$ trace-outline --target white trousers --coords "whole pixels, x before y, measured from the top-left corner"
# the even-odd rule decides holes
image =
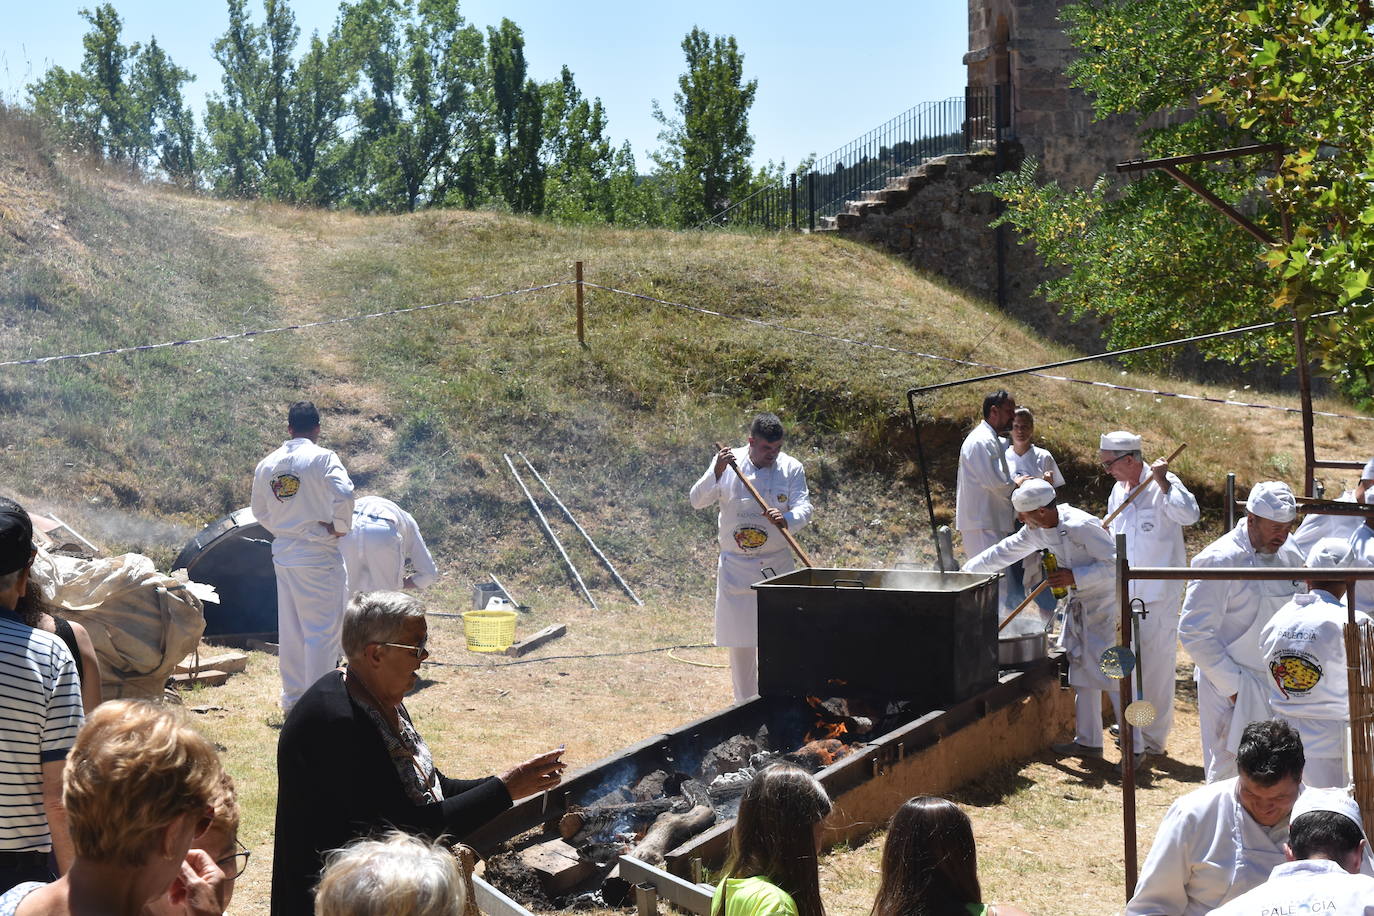
[[[1008,536],[1011,532],[1004,532],[992,529],[968,529],[960,531],[967,560],[970,559]],[[999,582],[999,607],[1001,611],[999,618],[1013,608],[1009,600],[1010,568],[1000,570],[1003,574]]]
[[[279,659],[282,682],[281,702],[284,711],[289,711],[304,692],[326,673],[336,667],[340,653],[340,639],[343,611],[348,599],[348,583],[344,565],[341,556],[330,566],[284,566],[274,564],[277,584],[279,638]]]
[[[1205,675],[1199,674],[1197,680],[1199,720],[1206,782],[1211,783],[1237,775],[1236,757],[1226,746],[1235,706],[1228,697],[1220,694]]]
[[[1306,757],[1302,782],[1311,788],[1346,788],[1351,780],[1346,776],[1345,759],[1334,757]]]
[[[1103,691],[1097,688],[1075,688],[1075,742],[1087,747],[1103,747],[1102,708],[1101,698]],[[1119,690],[1108,691],[1117,724],[1122,723],[1122,709],[1120,703]],[[1144,743],[1141,731],[1137,729],[1134,733],[1134,749],[1137,754],[1143,750]]]
[[[728,647],[731,670],[732,684],[735,702],[740,702],[758,694],[758,651],[756,647]]]

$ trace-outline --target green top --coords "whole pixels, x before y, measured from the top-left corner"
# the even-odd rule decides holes
[[[797,908],[790,895],[762,877],[725,878],[717,888],[712,899],[712,914],[716,913],[722,893],[726,892],[726,905],[722,916],[798,916]]]
[[[992,912],[992,908],[985,904],[975,903],[970,903],[965,905],[970,915],[971,916],[988,916]]]

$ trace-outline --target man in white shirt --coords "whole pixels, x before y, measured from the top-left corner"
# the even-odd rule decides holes
[[[379,590],[423,589],[437,581],[438,570],[413,516],[391,500],[375,495],[366,495],[357,499],[354,504],[351,532],[339,541],[346,569],[351,594]],[[412,575],[405,575],[407,562],[415,569]]]
[[[1014,398],[1004,389],[985,396],[982,409],[983,419],[968,435],[961,446],[956,485],[956,528],[961,534],[966,557],[972,558],[1013,532],[1016,515],[1011,503],[1011,494],[1021,482],[1027,479],[1026,475],[1012,475],[1005,455],[1009,445],[998,436],[1010,430],[1016,408]],[[1004,574],[999,584],[999,601],[1004,613],[1009,610],[1008,576]]]
[[[274,536],[272,552],[277,584],[279,628],[279,660],[283,686],[281,700],[285,713],[314,682],[336,666],[340,652],[340,635],[343,611],[349,597],[346,572],[338,542],[352,528],[353,484],[335,453],[316,444],[320,434],[319,412],[310,401],[292,403],[288,413],[288,440],[259,463],[254,473],[251,506],[255,519]]]
[[[1187,585],[1179,625],[1180,641],[1198,667],[1198,705],[1203,755],[1208,783],[1235,775],[1235,751],[1242,728],[1250,722],[1268,718],[1269,675],[1260,650],[1260,634],[1264,625],[1298,591],[1298,581],[1193,580]],[[1304,558],[1288,536],[1296,515],[1296,500],[1286,483],[1268,481],[1255,484],[1248,497],[1246,518],[1199,553],[1192,561],[1192,567],[1302,567]]]
[[[1125,534],[1128,559],[1133,567],[1182,567],[1187,561],[1182,528],[1196,523],[1200,516],[1197,500],[1161,458],[1149,465],[1142,462],[1142,438],[1125,430],[1102,434],[1099,443],[1099,462],[1115,482],[1106,502],[1108,516],[1122,506],[1131,492],[1154,479],[1110,524],[1111,535]],[[1146,613],[1140,623],[1140,645],[1137,649],[1142,667],[1142,698],[1153,704],[1157,714],[1153,723],[1141,729],[1145,751],[1153,755],[1164,754],[1173,721],[1179,613],[1185,585],[1183,581],[1137,580],[1130,583],[1130,597],[1143,601]]]
[[[1238,752],[1238,775],[1206,785],[1177,799],[1165,814],[1140,873],[1135,892],[1126,907],[1126,916],[1201,916],[1260,885],[1285,858],[1284,845],[1289,839],[1289,813],[1304,791],[1302,776],[1305,759],[1298,731],[1278,719],[1250,723],[1244,729]]]
[[[1344,629],[1349,613],[1341,600],[1347,588],[1336,572],[1345,565],[1348,542],[1340,538],[1327,538],[1318,542],[1308,554],[1306,566],[1314,572],[1306,581],[1309,592],[1297,594],[1274,615],[1261,631],[1261,651],[1271,677],[1269,702],[1275,714],[1294,725],[1302,736],[1306,759],[1304,782],[1314,788],[1344,787],[1351,782],[1345,766],[1349,724],[1349,697]],[[1368,627],[1372,620],[1362,612],[1356,612],[1356,622]]]
[[[780,575],[795,568],[793,552],[779,529],[795,532],[807,524],[813,512],[802,464],[782,451],[784,431],[781,421],[771,412],[757,415],[751,423],[746,447],[721,450],[690,490],[689,503],[697,510],[719,505],[718,538],[720,549],[715,610],[715,644],[729,648],[734,697],[737,703],[758,693],[758,622],[757,597],[751,585],[772,575]],[[731,464],[731,457],[740,474],[749,479],[768,504],[766,510],[755,501]]]
[[[1284,847],[1286,861],[1276,866],[1266,882],[1211,912],[1216,916],[1296,916],[1321,913],[1343,916],[1374,916],[1374,878],[1360,873],[1366,845],[1359,806],[1344,789],[1308,789],[1301,794],[1292,808],[1288,841]]]
[[[1117,608],[1114,540],[1094,516],[1070,505],[1057,502],[1054,487],[1046,480],[1036,478],[1028,480],[1012,494],[1013,504],[1024,527],[971,558],[963,567],[963,572],[992,573],[1046,548],[1055,553],[1059,568],[1048,577],[1052,586],[1070,589],[1062,642],[1069,659],[1069,682],[1075,689],[1075,737],[1073,743],[1054,745],[1053,750],[1067,756],[1102,757],[1102,691],[1109,691],[1119,720],[1119,682],[1106,678],[1099,663],[1104,651],[1115,644]]]

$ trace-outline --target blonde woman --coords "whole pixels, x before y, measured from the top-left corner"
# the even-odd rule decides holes
[[[214,817],[208,829],[196,839],[188,856],[199,850],[209,856],[225,875],[219,888],[218,911],[226,910],[232,897],[235,882],[247,867],[250,853],[237,838],[240,818],[235,783],[226,771],[222,776],[217,796],[214,802]],[[145,908],[144,916],[190,916],[195,912],[185,899],[184,881],[179,877],[164,895]]]
[[[76,859],[67,873],[51,884],[20,884],[0,898],[0,916],[135,916],[178,881],[174,902],[185,903],[194,916],[223,913],[218,901],[225,874],[203,850],[191,850],[194,841],[211,825],[222,772],[214,747],[169,709],[146,701],[114,700],[97,708],[80,731],[65,766],[63,800]]]

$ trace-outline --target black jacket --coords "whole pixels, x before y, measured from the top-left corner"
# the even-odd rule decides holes
[[[271,904],[272,916],[313,916],[313,890],[319,879],[324,854],[356,838],[380,832],[392,827],[432,838],[445,834],[456,841],[510,807],[513,802],[500,779],[454,780],[438,774],[445,801],[417,807],[406,795],[377,727],[347,691],[341,671],[331,671],[306,691],[287,717],[278,744],[278,785]]]

